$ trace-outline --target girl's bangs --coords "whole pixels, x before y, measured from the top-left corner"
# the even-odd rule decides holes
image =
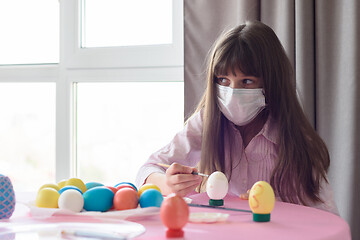
[[[256,60],[256,56],[251,52],[249,50],[248,46],[243,46],[238,41],[230,45],[226,46],[218,51],[214,58],[214,76],[225,76],[229,75],[230,71],[234,76],[236,70],[239,70],[246,75],[259,77],[260,75],[259,68]]]

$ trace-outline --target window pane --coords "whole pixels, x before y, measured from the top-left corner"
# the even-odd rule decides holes
[[[25,64],[48,63],[55,63],[59,62],[59,4],[58,0],[4,0],[0,2],[0,29],[1,33],[0,44],[0,64]]]
[[[97,181],[109,185],[113,185],[121,181],[133,182],[138,169],[148,158],[151,154],[169,142],[179,130],[183,129],[183,82],[161,82],[157,83],[133,82],[131,83],[78,83],[77,145],[78,153],[78,167],[79,177],[85,181]]]
[[[46,183],[55,182],[55,83],[0,83],[0,110],[1,114],[0,123],[0,174],[9,176],[13,184],[16,191],[26,191],[37,190],[41,185]]]
[[[87,0],[83,0],[83,28],[82,47],[96,47],[119,46],[149,45],[160,44],[168,44],[172,43],[172,0]]]

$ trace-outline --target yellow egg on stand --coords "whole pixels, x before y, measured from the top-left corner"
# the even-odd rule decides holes
[[[270,184],[264,181],[257,181],[252,187],[249,193],[249,205],[253,213],[253,220],[256,222],[266,222],[270,221],[270,214],[274,207],[275,201],[275,197],[274,192]]]

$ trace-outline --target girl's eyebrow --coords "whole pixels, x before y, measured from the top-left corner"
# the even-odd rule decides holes
[[[241,77],[245,78],[252,77],[252,78],[256,78],[256,76],[252,75],[245,75],[245,74]]]
[[[240,77],[244,79],[249,78],[258,78],[258,77],[251,75],[245,75],[243,76]],[[215,75],[216,78],[226,78],[230,75],[225,75],[219,74],[221,75]],[[237,76],[235,75],[235,77],[239,77]]]

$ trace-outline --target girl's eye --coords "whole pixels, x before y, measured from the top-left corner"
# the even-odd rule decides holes
[[[254,81],[250,79],[243,79],[243,84],[245,85],[249,85],[254,83]]]
[[[228,85],[228,80],[225,78],[217,78],[217,83],[221,85]]]

